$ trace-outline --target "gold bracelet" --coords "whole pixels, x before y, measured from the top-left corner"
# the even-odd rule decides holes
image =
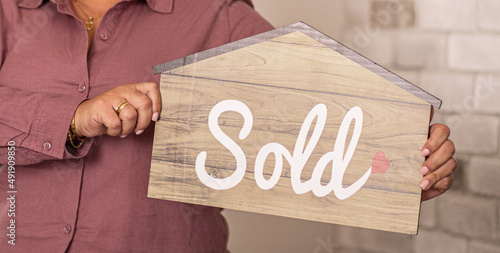
[[[68,131],[68,135],[70,144],[75,148],[78,148],[82,146],[84,141],[85,139],[86,141],[87,137],[79,137],[76,135],[75,126],[75,120],[73,115],[73,117],[70,125],[70,129]],[[75,143],[76,139],[79,142]]]

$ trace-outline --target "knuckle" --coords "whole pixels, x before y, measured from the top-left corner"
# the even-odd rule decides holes
[[[132,112],[130,111],[132,110],[128,110],[126,111],[122,111],[120,114],[120,118],[123,118],[121,119],[129,121],[131,120],[135,120],[136,116],[136,114]]]
[[[144,129],[148,127],[149,126],[149,122],[150,121],[146,120],[142,119],[144,120],[138,120],[136,126],[139,129]]]
[[[448,137],[450,133],[450,128],[447,126],[443,124],[439,124],[440,127],[444,134],[445,133]]]
[[[159,87],[159,85],[157,83],[153,82],[147,82],[143,84],[148,88],[153,89],[155,89]]]
[[[454,144],[451,140],[447,139],[449,140],[446,140],[445,145],[444,147],[446,151],[452,154],[456,153],[455,152],[455,148]]]
[[[449,159],[446,164],[450,169],[452,175],[457,168],[458,164],[458,163],[453,157]]]
[[[108,126],[108,129],[113,130],[115,130],[121,127],[121,122],[117,120],[113,120],[115,121],[110,122]]]
[[[104,108],[107,104],[107,101],[105,99],[99,98],[95,98],[93,102],[94,102],[94,105],[100,109]]]
[[[431,173],[428,178],[430,180],[431,184],[431,185],[440,180],[440,177],[435,173]]]
[[[450,189],[452,187],[453,181],[453,177],[445,177],[447,178],[443,178],[440,182],[440,189],[443,193]]]
[[[145,99],[141,99],[138,103],[138,106],[141,108],[150,108],[152,104],[151,100],[147,98],[143,98]]]

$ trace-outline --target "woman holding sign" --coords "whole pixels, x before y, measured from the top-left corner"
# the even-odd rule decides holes
[[[8,229],[8,237],[0,242],[0,252],[226,252],[227,226],[218,208],[204,207],[146,198],[154,125],[160,114],[161,100],[158,87],[159,77],[152,74],[152,66],[269,30],[274,28],[252,9],[250,1],[227,0],[223,1],[121,0],[0,0],[0,105],[3,111],[0,115],[0,163],[10,165],[0,172],[2,196],[0,209],[9,211],[0,215],[1,226]],[[424,200],[441,194],[450,188],[456,163],[452,158],[454,147],[448,138],[449,130],[445,125],[432,125],[430,137],[421,154],[428,157],[421,170],[424,177],[421,184]],[[15,160],[15,166],[8,163]]]

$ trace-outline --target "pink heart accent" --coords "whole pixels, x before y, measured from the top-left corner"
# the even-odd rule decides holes
[[[382,151],[378,151],[375,155],[372,161],[372,173],[383,173],[385,172],[389,169],[390,165],[390,160],[385,157],[385,153]]]

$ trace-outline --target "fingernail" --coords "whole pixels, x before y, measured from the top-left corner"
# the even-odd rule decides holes
[[[137,132],[136,130],[136,135],[139,135],[143,133],[145,131],[143,130],[138,130]]]
[[[425,149],[421,151],[421,155],[425,157],[427,157],[430,153],[429,149]]]
[[[155,122],[157,121],[159,117],[159,113],[158,112],[154,112],[156,113],[153,113],[152,117],[152,121],[156,121]]]
[[[430,183],[428,180],[424,180],[424,181],[420,183],[420,186],[422,190],[426,190]]]
[[[120,138],[124,138],[128,136],[126,135],[121,135]]]
[[[429,169],[425,166],[423,166],[420,170],[419,172],[423,175],[426,175],[429,171]]]

